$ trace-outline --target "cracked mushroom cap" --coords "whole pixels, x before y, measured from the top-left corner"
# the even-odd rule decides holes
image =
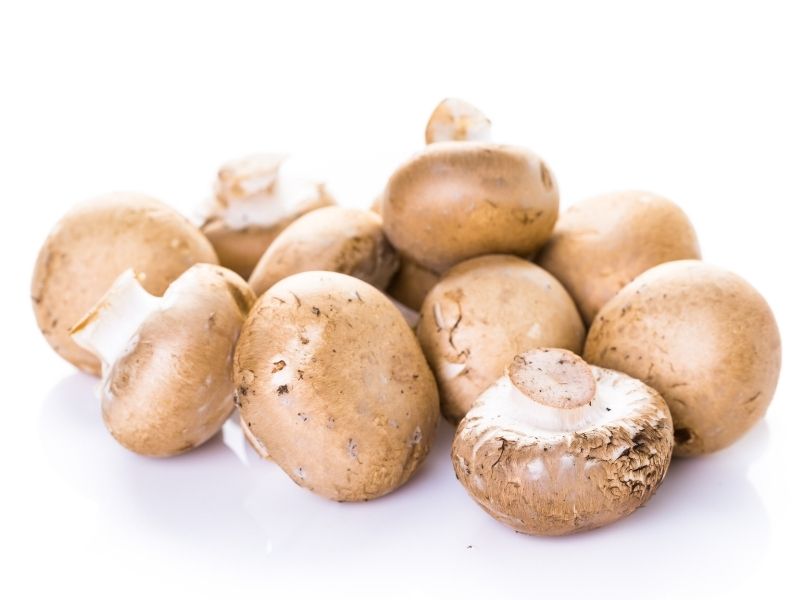
[[[261,258],[252,273],[249,283],[258,297],[280,280],[290,275],[306,271],[330,271],[348,274],[363,280],[380,289],[385,289],[398,267],[398,258],[383,233],[381,218],[373,212],[351,208],[332,206],[315,210],[297,219],[279,234]]]
[[[480,110],[465,101],[455,98],[447,98],[438,104],[430,118],[426,127],[425,134],[426,144],[448,141],[488,141],[491,137],[491,122]]]
[[[435,272],[443,272],[460,261],[480,255],[502,253],[529,256],[544,244],[552,231],[558,214],[558,190],[551,172],[537,156],[525,149],[488,143],[459,141],[432,144],[399,167],[391,177],[385,189],[382,210],[386,234],[393,246],[419,264]]]
[[[535,261],[558,278],[573,297],[586,323],[590,324],[601,307],[617,292],[635,277],[655,265],[674,260],[700,258],[700,249],[695,231],[687,216],[676,204],[665,198],[639,191],[626,191],[590,198],[572,206],[560,216],[552,236]]]
[[[282,279],[259,298],[242,330],[235,357],[234,373],[241,416],[255,439],[295,483],[325,497],[339,501],[369,500],[386,494],[406,482],[425,458],[432,444],[438,418],[438,398],[435,382],[413,333],[391,301],[377,289],[356,278],[332,272],[305,272]]]
[[[466,261],[451,269],[431,291],[423,303],[417,334],[426,356],[435,373],[439,387],[443,416],[456,424],[468,411],[477,397],[501,375],[514,356],[533,347],[560,347],[580,352],[585,337],[585,329],[574,303],[559,282],[543,269],[521,258],[505,255],[490,255]]]
[[[81,370],[93,374],[100,374],[100,363],[94,355],[77,345],[70,337],[70,328],[93,307],[120,274],[130,268],[137,272],[146,290],[154,294],[163,294],[169,284],[190,267],[198,262],[217,263],[217,258],[211,245],[195,226],[173,209],[145,195],[133,193],[112,193],[77,205],[64,215],[49,234],[39,253],[32,278],[31,295],[37,322],[45,338],[57,353]]]
[[[561,535],[603,526],[631,513],[651,497],[667,472],[673,446],[672,423],[668,407],[656,391],[628,375],[586,364],[570,351],[538,348],[515,357],[504,376],[485,391],[460,424],[450,453],[457,478],[477,503],[496,519],[520,532],[539,535]]]
[[[688,456],[709,453],[730,445],[754,425],[764,414],[774,395],[781,365],[781,344],[777,323],[766,301],[750,284],[731,272],[699,261],[687,260],[667,263],[652,268],[635,279],[610,300],[597,315],[588,333],[584,356],[589,362],[628,373],[660,391],[670,408],[675,426],[676,456]]]
[[[219,430],[233,409],[232,357],[241,326],[255,298],[245,282],[235,273],[214,265],[199,264],[192,267],[171,284],[162,297],[150,295],[132,270],[124,272],[87,316],[73,328],[73,339],[103,362],[103,379],[99,390],[104,422],[116,441],[135,453],[151,456],[173,456],[201,445]]]
[[[311,211],[335,203],[324,184],[309,178],[284,154],[259,154],[228,162],[220,168],[212,200],[203,210],[201,230],[214,246],[221,264],[245,278],[250,276],[254,267],[278,234],[297,218]]]

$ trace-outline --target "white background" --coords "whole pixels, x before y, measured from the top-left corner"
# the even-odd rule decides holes
[[[0,438],[0,597],[159,597],[172,592],[184,597],[284,597],[326,590],[329,596],[399,596],[570,597],[585,593],[639,597],[792,595],[798,528],[798,257],[797,205],[800,198],[800,22],[790,3],[555,3],[514,8],[496,0],[485,5],[457,3],[238,3],[3,2],[0,9],[0,169],[4,215],[2,233],[2,434]],[[76,201],[112,190],[143,190],[188,212],[207,195],[219,162],[254,151],[289,151],[314,161],[344,204],[367,206],[397,162],[422,146],[424,124],[435,103],[449,94],[466,98],[492,117],[496,139],[530,146],[547,160],[557,176],[564,206],[595,193],[638,187],[669,196],[687,211],[698,229],[706,259],[739,272],[765,295],[776,313],[784,341],[784,370],[768,418],[731,449],[704,458],[676,462],[655,499],[628,519],[596,532],[558,539],[524,537],[492,521],[462,491],[449,466],[448,445],[453,428],[442,425],[436,450],[410,484],[386,498],[365,504],[328,503],[296,487],[273,465],[248,456],[245,464],[218,438],[189,456],[150,461],[121,450],[103,429],[92,381],[55,356],[37,332],[27,294],[36,250],[57,218]]]

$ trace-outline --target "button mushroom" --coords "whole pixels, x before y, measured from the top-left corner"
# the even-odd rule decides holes
[[[628,191],[591,198],[572,206],[560,216],[552,236],[536,259],[537,263],[557,277],[573,297],[588,326],[602,306],[618,291],[635,277],[655,265],[674,260],[700,258],[700,248],[694,229],[685,213],[674,203],[664,198],[644,192]]]
[[[666,263],[648,270],[625,287],[602,308],[590,328],[584,352],[585,358],[592,363],[625,372],[659,390],[669,405],[675,423],[676,455],[688,456],[712,452],[728,446],[750,429],[764,415],[775,391],[781,364],[781,343],[776,321],[766,301],[750,284],[731,272],[698,261],[689,260]]]
[[[113,193],[77,205],[56,224],[40,250],[32,278],[31,295],[37,322],[47,341],[59,355],[83,371],[99,375],[100,363],[92,354],[71,340],[69,330],[100,298],[122,272],[130,268],[137,272],[145,289],[152,294],[162,294],[170,283],[196,262],[217,263],[217,257],[211,245],[195,226],[171,208],[152,198],[136,193]]]
[[[249,282],[256,295],[260,295],[279,280],[296,273],[314,270],[339,272],[357,277],[380,289],[385,289],[398,266],[397,256],[383,234],[381,218],[373,212],[351,208],[332,206],[315,210],[295,220],[275,238],[254,269]]]
[[[471,104],[456,98],[447,98],[437,105],[428,122],[425,132],[425,140],[427,144],[445,141],[489,141],[491,134],[491,122],[484,114]]]
[[[554,178],[545,164],[535,155],[525,149],[488,143],[459,141],[431,144],[396,170],[389,180],[384,193],[382,209],[386,234],[393,246],[419,264],[435,272],[442,272],[462,260],[489,253],[503,253],[529,256],[544,244],[552,231],[558,212],[558,192]]]
[[[487,389],[459,425],[452,447],[452,462],[459,481],[488,514],[519,532],[542,535],[561,535],[603,526],[633,512],[651,497],[667,472],[673,446],[672,423],[668,407],[656,391],[627,375],[587,364],[568,350],[536,349],[516,356],[503,377]]]
[[[257,262],[277,235],[290,223],[300,216],[315,209],[335,203],[323,183],[308,178],[286,155],[260,154],[229,162],[220,168],[212,201],[203,208],[203,222],[201,229],[214,246],[221,264],[245,278],[249,277]]]
[[[435,382],[411,329],[385,295],[365,282],[343,274],[327,272],[305,272],[282,279],[259,298],[244,326],[236,351],[234,371],[240,413],[254,440],[297,484],[330,499],[341,501],[367,500],[381,496],[403,484],[416,471],[431,447],[438,418],[438,399]]]
[[[146,291],[131,269],[122,274],[92,311],[73,328],[73,338],[78,344],[98,357],[103,363],[103,379],[100,389],[103,419],[114,438],[125,447],[140,454],[152,456],[169,456],[181,453],[204,443],[218,431],[233,409],[232,357],[242,322],[255,298],[245,282],[233,272],[213,265],[199,264],[192,267],[170,285],[162,297],[153,296]]]
[[[503,255],[491,255],[464,261],[449,271],[427,296],[422,307],[417,332],[421,345],[436,375],[440,390],[443,416],[457,424],[478,396],[499,377],[515,355],[532,347],[547,346],[566,348],[577,352],[581,350],[585,334],[583,323],[571,298],[555,278],[539,267],[518,257]]]

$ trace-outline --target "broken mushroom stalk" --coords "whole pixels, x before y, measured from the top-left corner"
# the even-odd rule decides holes
[[[667,405],[655,390],[622,373],[589,365],[575,354],[561,349],[535,349],[516,356],[503,376],[483,393],[458,427],[452,448],[452,460],[456,476],[472,497],[494,518],[525,534],[560,535],[600,527],[631,513],[651,497],[667,472],[673,446],[672,421]]]
[[[199,446],[218,431],[233,409],[232,357],[241,326],[255,298],[245,282],[233,272],[215,265],[197,264],[188,270],[169,286],[161,298],[148,293],[132,270],[125,271],[90,312],[72,330],[73,341],[96,356],[102,363],[103,377],[99,390],[104,422],[115,439],[129,450],[148,456],[172,456]]]
[[[213,245],[221,264],[245,278],[249,277],[258,261],[278,234],[297,218],[320,207],[332,205],[334,201],[324,184],[304,174],[295,161],[282,154],[259,154],[228,162],[220,168],[212,199],[203,209],[201,230]]]

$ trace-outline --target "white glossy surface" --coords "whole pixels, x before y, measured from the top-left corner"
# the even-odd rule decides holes
[[[124,7],[110,2],[2,3],[0,9],[0,157],[5,215],[2,243],[3,425],[0,447],[0,597],[179,598],[323,597],[479,598],[662,597],[787,597],[795,587],[798,528],[797,424],[800,420],[797,215],[800,196],[800,94],[796,75],[800,44],[791,3],[672,3],[656,10],[651,3],[513,4],[409,3],[390,9],[378,2],[346,13],[347,2],[271,6],[267,3],[174,4],[144,0]],[[218,437],[196,452],[171,460],[142,459],[120,448],[103,429],[91,378],[79,374],[53,354],[36,331],[26,289],[38,247],[55,220],[76,201],[112,190],[141,190],[191,213],[208,195],[220,163],[255,151],[304,153],[344,204],[368,206],[396,164],[423,145],[425,123],[437,101],[455,95],[476,104],[493,122],[493,139],[530,146],[545,158],[557,177],[564,204],[618,188],[648,189],[678,201],[697,227],[706,259],[736,271],[754,284],[773,305],[784,339],[784,367],[777,395],[765,421],[734,447],[709,457],[675,463],[651,504],[613,527],[568,538],[540,539],[518,535],[487,517],[459,487],[450,468],[447,447],[452,428],[443,424],[435,452],[410,484],[382,500],[352,505],[330,503],[307,493],[248,449],[246,465]]]

